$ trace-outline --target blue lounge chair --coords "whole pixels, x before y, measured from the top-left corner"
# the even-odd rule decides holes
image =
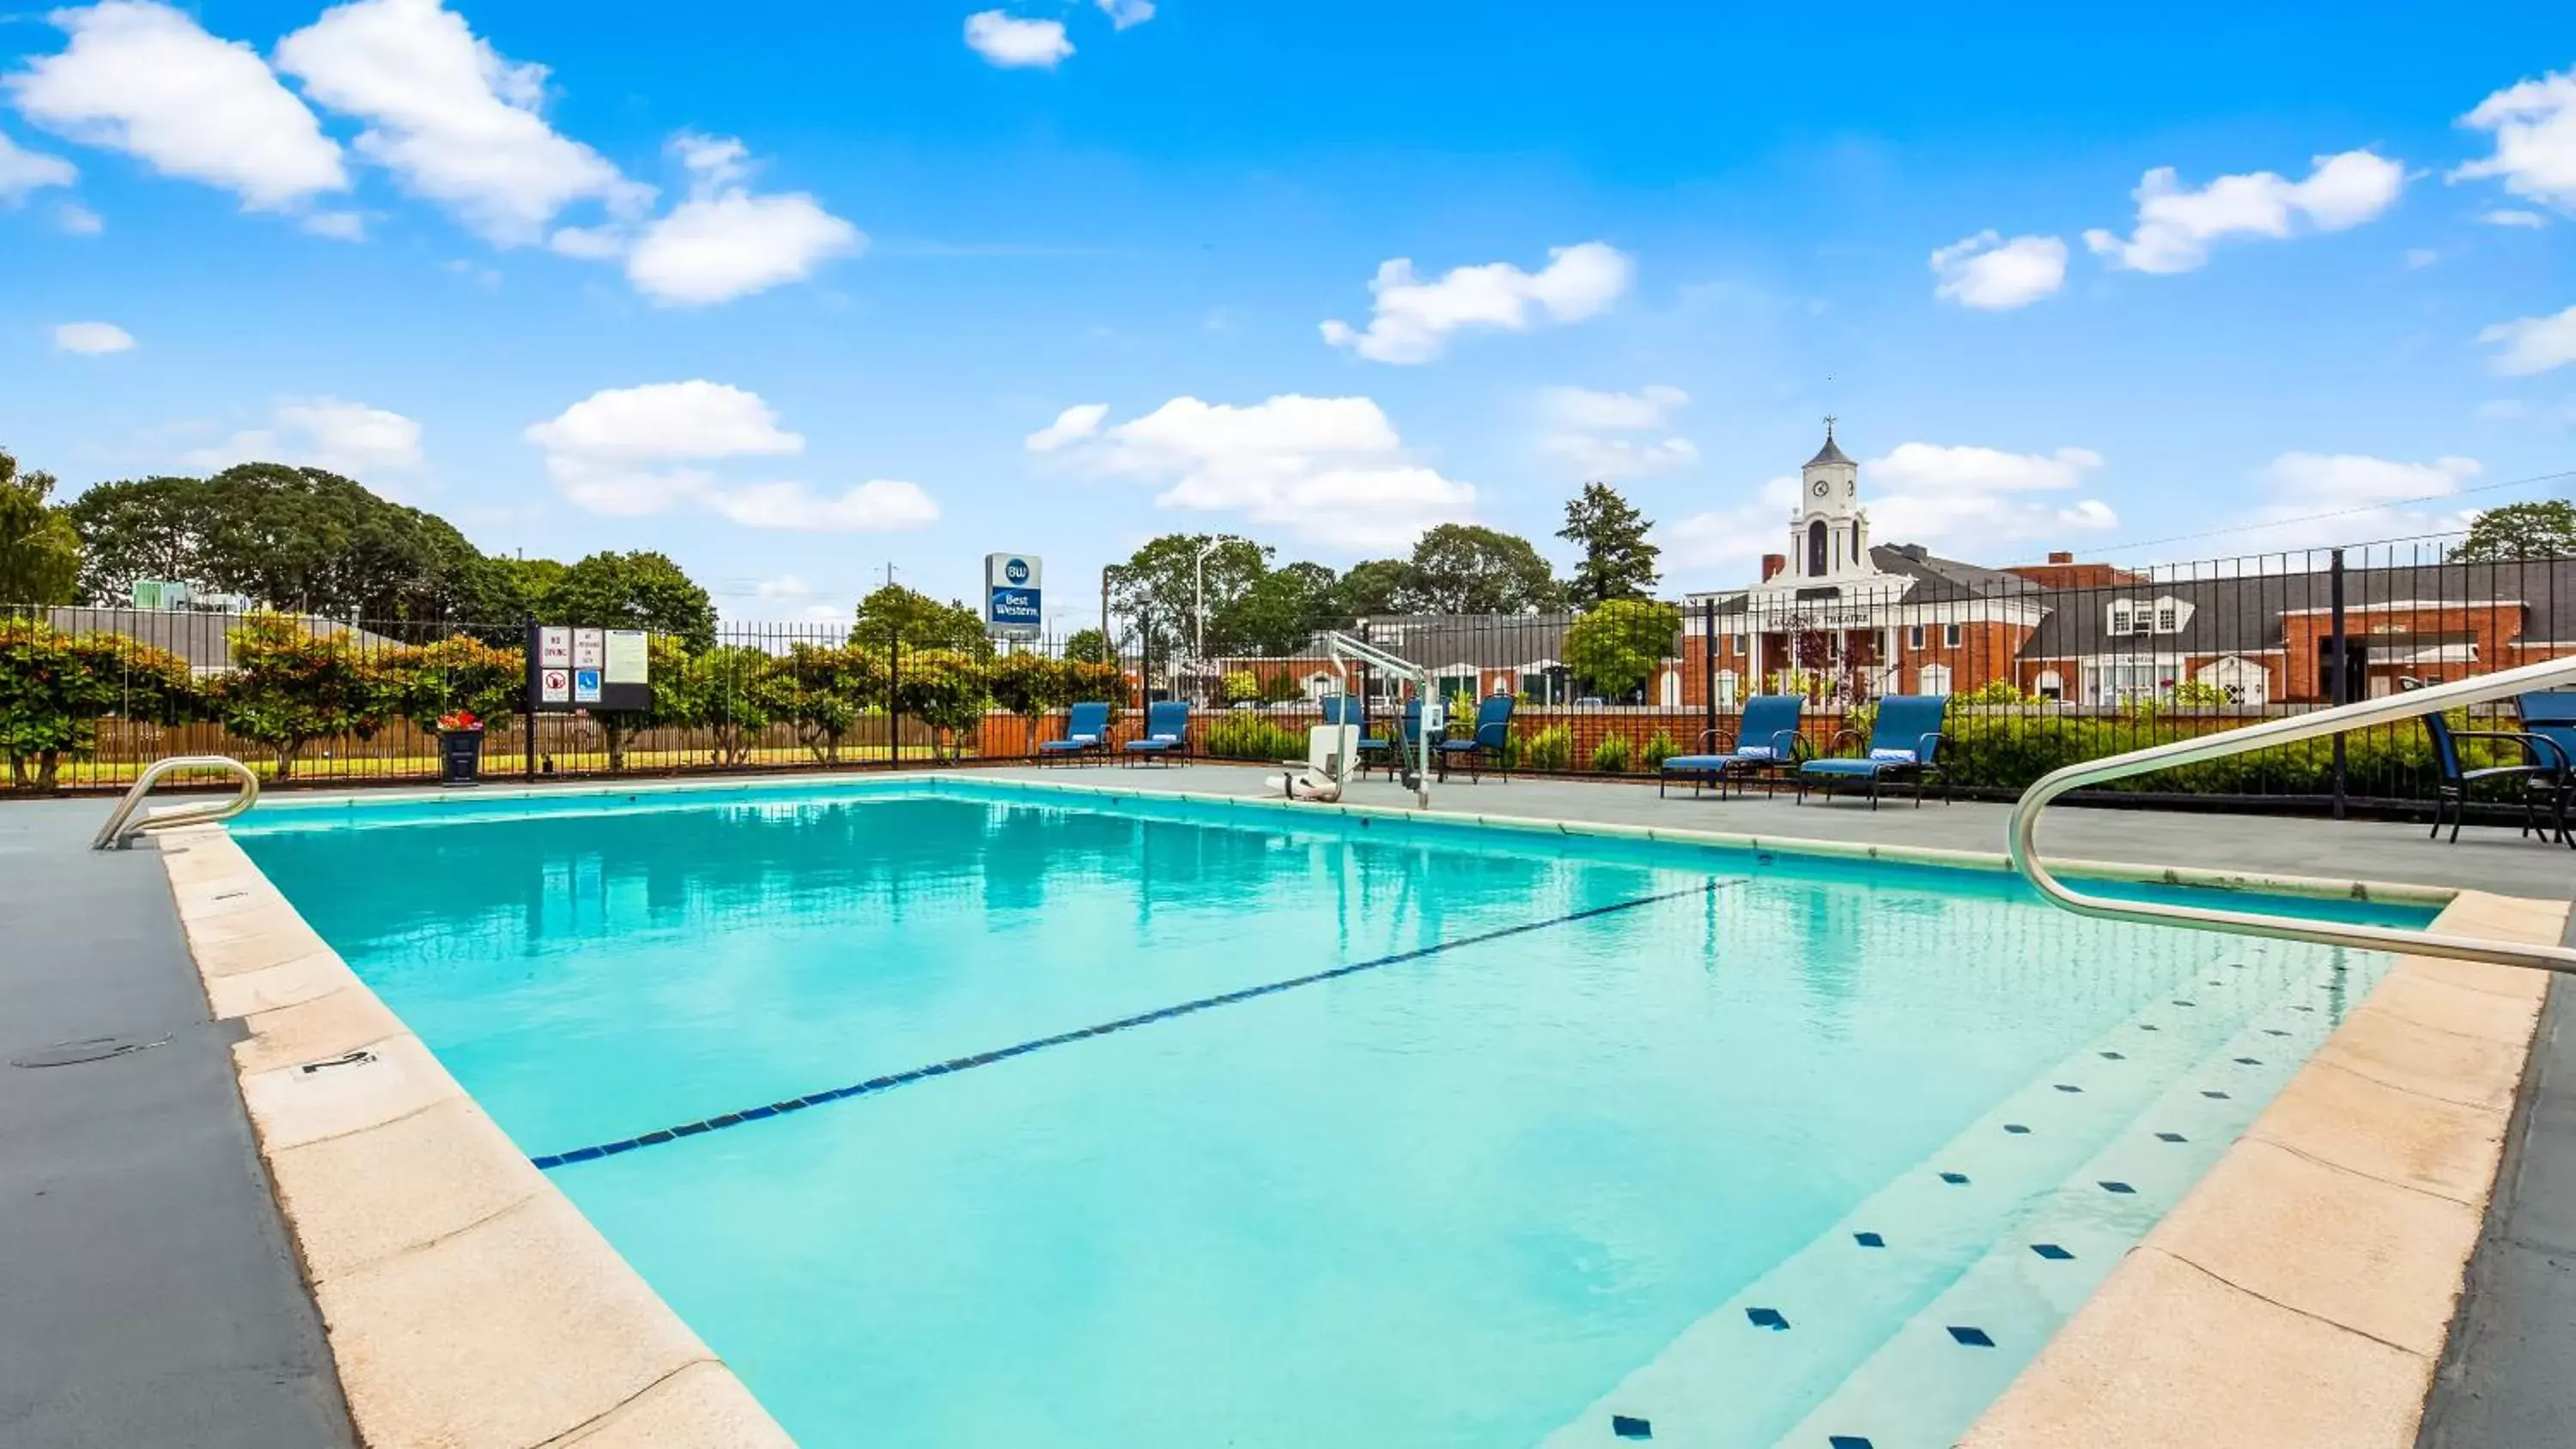
[[[1141,758],[1156,758],[1168,765],[1172,759],[1188,755],[1188,730],[1190,707],[1186,701],[1168,700],[1154,702],[1148,705],[1145,732],[1142,737],[1126,742],[1121,751],[1130,764]]]
[[[1838,784],[1848,782],[1866,783],[1871,809],[1877,808],[1881,781],[1911,782],[1919,809],[1927,780],[1937,776],[1943,785],[1945,804],[1949,799],[1948,782],[1937,755],[1945,739],[1942,729],[1949,695],[1890,695],[1879,700],[1874,726],[1864,754],[1853,758],[1809,759],[1798,768],[1798,799],[1802,804],[1811,785],[1830,796]],[[1846,729],[1837,735],[1831,748],[1839,749],[1845,739],[1858,743],[1857,732]]]
[[[1062,738],[1043,741],[1038,746],[1041,764],[1051,759],[1068,761],[1088,756],[1105,757],[1110,704],[1104,702],[1073,703],[1069,712],[1066,735]]]
[[[2439,771],[2431,838],[2439,838],[2446,820],[2456,843],[2470,790],[2480,782],[2499,778],[2522,782],[2523,834],[2541,833],[2544,839],[2568,840],[2566,814],[2571,777],[2569,748],[2550,730],[2555,700],[2567,696],[2522,695],[2525,722],[2536,727],[2522,732],[2452,730],[2439,710],[2422,715]],[[2520,747],[2520,763],[2468,768],[2457,742],[2466,739],[2511,741]],[[2548,822],[2544,827],[2540,811],[2549,810]],[[2576,719],[2565,726],[2576,734]]]
[[[1746,701],[1736,732],[1722,751],[1676,756],[1666,759],[1660,768],[1659,797],[1675,777],[1689,777],[1695,799],[1704,787],[1716,787],[1724,799],[1728,781],[1794,768],[1801,762],[1803,747],[1800,726],[1804,697],[1796,695],[1755,696]],[[1715,745],[1726,732],[1720,729],[1703,732],[1699,739],[1703,746]]]
[[[1482,700],[1478,706],[1473,733],[1468,738],[1440,740],[1435,744],[1435,755],[1440,779],[1446,780],[1453,761],[1463,760],[1470,772],[1471,781],[1480,781],[1482,764],[1489,760],[1500,766],[1503,761],[1516,699],[1509,695],[1493,695]]]

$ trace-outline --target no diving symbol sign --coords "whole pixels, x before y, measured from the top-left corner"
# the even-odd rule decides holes
[[[557,667],[542,670],[540,694],[541,702],[554,703],[571,701],[571,672]]]

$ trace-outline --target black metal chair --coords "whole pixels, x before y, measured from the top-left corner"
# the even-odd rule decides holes
[[[2441,775],[2436,794],[2436,810],[2430,838],[2439,838],[2447,815],[2451,841],[2456,843],[2471,789],[2484,780],[2515,779],[2522,781],[2523,836],[2538,832],[2546,839],[2576,845],[2567,828],[2567,810],[2571,784],[2576,784],[2566,749],[2547,735],[2526,731],[2454,730],[2438,710],[2422,715]],[[2457,742],[2470,739],[2514,742],[2520,747],[2523,763],[2468,768]],[[2541,813],[2545,806],[2549,816],[2544,827]]]

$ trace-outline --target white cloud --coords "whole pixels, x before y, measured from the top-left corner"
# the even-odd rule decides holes
[[[2410,269],[2421,269],[2435,265],[2440,259],[2438,251],[2427,248],[2412,248],[2404,254],[2405,265]]]
[[[280,462],[319,468],[363,481],[418,469],[424,461],[421,423],[388,409],[327,397],[281,399],[275,406],[269,426],[236,432],[222,443],[186,454],[188,466],[210,471],[249,461]]]
[[[634,287],[658,303],[677,306],[711,305],[806,278],[825,260],[862,251],[866,238],[854,225],[827,212],[808,194],[754,195],[738,188],[693,199],[647,227],[627,260],[627,274]]]
[[[2244,553],[2260,553],[2456,531],[2467,527],[2474,511],[2440,504],[2484,470],[2475,459],[2445,456],[2425,464],[2358,455],[2323,455],[2293,451],[2279,456],[2252,477],[2264,501],[2237,517],[2240,527],[2229,535],[2229,547]]]
[[[1029,451],[1043,453],[1055,451],[1071,443],[1095,436],[1109,409],[1107,404],[1084,404],[1069,407],[1045,428],[1027,436],[1025,445]]]
[[[2576,361],[2576,305],[2555,314],[2492,324],[2478,333],[2479,342],[2496,345],[2499,350],[2490,361],[2491,370],[2509,376],[2537,374]]]
[[[2019,236],[2006,242],[1997,231],[1990,229],[1934,251],[1928,263],[1939,279],[1935,295],[1973,309],[2006,310],[2020,307],[2057,292],[2063,286],[2068,249],[2062,239],[2052,236]]]
[[[975,13],[967,18],[964,29],[965,42],[994,66],[1008,68],[1052,68],[1075,51],[1061,22],[1053,20],[1022,20],[997,9]]]
[[[628,238],[618,228],[603,226],[599,227],[569,227],[557,229],[548,240],[549,249],[559,254],[583,260],[608,260],[617,258],[626,251]]]
[[[49,18],[72,37],[63,53],[34,59],[5,80],[19,110],[35,123],[79,142],[128,152],[161,172],[234,191],[248,208],[287,211],[315,193],[342,191],[348,185],[338,146],[323,134],[311,111],[283,87],[251,47],[211,36],[185,13],[152,0],[111,0],[83,9],[57,10]]]
[[[1791,474],[1768,479],[1756,489],[1754,501],[1736,507],[1702,512],[1658,525],[1651,534],[1672,567],[1709,570],[1713,582],[1729,586],[1753,581],[1754,564],[1763,553],[1783,551],[1788,518],[1799,502],[1798,479]]]
[[[1986,447],[1908,442],[1861,468],[1862,491],[1876,541],[1921,542],[1990,557],[1999,546],[2064,540],[2073,534],[2108,530],[2118,522],[2114,510],[2099,498],[2061,499],[2055,496],[2077,491],[2105,461],[2096,451],[2069,446],[2046,454],[2019,454]]]
[[[872,479],[827,497],[794,480],[728,485],[700,465],[733,458],[795,455],[804,449],[804,438],[781,427],[775,410],[754,392],[701,380],[598,391],[552,419],[526,428],[525,437],[544,451],[549,473],[575,505],[612,516],[649,516],[687,502],[747,527],[837,531],[888,531],[926,526],[939,516],[935,501],[914,483]]]
[[[59,229],[66,234],[78,236],[92,236],[104,231],[104,221],[95,211],[75,202],[65,202],[56,209],[56,223]]]
[[[20,148],[4,133],[0,133],[0,203],[15,204],[37,188],[70,186],[76,182],[78,173],[72,163],[57,157]]]
[[[1575,387],[1553,387],[1541,393],[1540,412],[1547,429],[1539,438],[1542,451],[1588,479],[1638,477],[1688,466],[1699,460],[1698,448],[1688,439],[1678,436],[1642,439],[1617,435],[1663,431],[1672,412],[1689,402],[1686,392],[1668,385],[1650,385],[1633,394],[1611,393]]]
[[[770,602],[791,601],[811,597],[815,590],[797,575],[788,574],[758,582],[755,586],[754,597]]]
[[[2492,94],[2460,121],[2462,125],[2494,133],[2495,151],[2490,157],[2454,168],[2449,179],[2501,178],[2509,193],[2569,211],[2576,211],[2576,69],[2526,81]]]
[[[2406,178],[2402,164],[2361,149],[2315,159],[2309,178],[2295,183],[2271,171],[2220,177],[2198,191],[2183,191],[2174,167],[2149,170],[2133,194],[2139,205],[2136,230],[2126,242],[2107,230],[2093,229],[2083,234],[2089,249],[2129,269],[2160,274],[2188,272],[2206,263],[2211,242],[2239,236],[2287,238],[2303,225],[2318,231],[2340,231],[2374,219],[2396,201]]]
[[[1128,479],[1159,485],[1158,505],[1187,511],[1240,513],[1253,523],[1283,527],[1306,539],[1353,548],[1405,547],[1428,525],[1468,516],[1477,491],[1411,459],[1391,421],[1371,398],[1282,395],[1248,406],[1210,404],[1193,397],[1176,397],[1150,413],[1100,432],[1097,418],[1058,423],[1030,439],[1052,438],[1049,444],[1076,470],[1095,477]]]
[[[2511,208],[2498,208],[2482,214],[2479,220],[2490,225],[2512,228],[2535,229],[2545,228],[2548,224],[2547,218],[2539,213],[2527,210]]]
[[[87,355],[105,355],[133,350],[138,345],[133,336],[123,328],[106,322],[84,321],[59,324],[53,328],[53,341],[58,350]]]
[[[1374,296],[1372,320],[1363,332],[1340,320],[1322,323],[1322,335],[1330,345],[1351,348],[1364,358],[1394,364],[1422,363],[1440,355],[1451,332],[1480,326],[1523,332],[1540,320],[1571,324],[1601,314],[1627,292],[1634,278],[1634,260],[1607,244],[1598,241],[1551,249],[1549,265],[1533,275],[1505,262],[1454,268],[1436,281],[1420,281],[1409,258],[1384,261],[1369,286]]]
[[[650,203],[652,189],[628,180],[599,153],[554,131],[540,114],[548,71],[543,65],[507,61],[438,0],[358,0],[326,10],[313,24],[282,39],[276,51],[279,68],[301,80],[313,101],[368,123],[354,144],[359,154],[391,171],[408,191],[453,209],[468,227],[498,246],[535,243],[557,212],[578,201],[599,200],[614,215],[631,216]]]
[[[352,211],[327,211],[305,217],[301,224],[303,230],[313,235],[329,239],[355,242],[364,241],[366,234],[367,218],[363,213]]]
[[[1157,10],[1153,0],[1097,0],[1098,7],[1112,20],[1114,28],[1121,31],[1152,19]]]

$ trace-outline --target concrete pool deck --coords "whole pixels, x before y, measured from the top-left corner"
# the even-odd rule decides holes
[[[229,1325],[214,1333],[165,1317],[153,1297],[105,1298],[68,1280],[63,1291],[0,1303],[0,1442],[75,1445],[174,1442],[289,1446],[353,1442],[328,1356],[313,1357],[322,1333],[307,1280],[321,1282],[324,1309],[332,1307],[332,1277],[427,1251],[447,1233],[371,1245],[379,1257],[360,1264],[345,1240],[307,1221],[287,1172],[278,1181],[302,1237],[303,1263],[281,1250],[278,1210],[262,1177],[241,1095],[198,1085],[175,1113],[113,1110],[49,1117],[0,1098],[0,1200],[18,1204],[32,1187],[68,1178],[112,1140],[124,1156],[149,1166],[169,1207],[163,1216],[251,1246],[271,1245],[210,1293]],[[49,1014],[8,1010],[0,1042],[12,1054],[49,1041],[130,1029],[119,993],[73,942],[85,937],[116,941],[128,971],[181,1020],[172,1047],[198,1033],[198,1064],[231,1076],[225,1016],[251,1020],[255,1035],[236,1053],[257,1116],[263,1093],[248,1080],[358,1046],[411,1040],[396,1021],[371,1014],[326,967],[306,962],[307,949],[259,966],[189,957],[159,863],[175,882],[198,872],[147,847],[118,857],[81,850],[107,803],[65,802],[0,807],[0,853],[26,852],[21,870],[0,875],[0,915],[14,924],[0,956],[0,1008],[41,1001]],[[2576,854],[2494,830],[2465,832],[2460,846],[2437,845],[2405,825],[2064,809],[2051,814],[2042,844],[2053,853],[2158,866],[2177,863],[2246,875],[2362,880],[2449,890],[2469,887],[2551,902],[2566,899]],[[431,1371],[419,1392],[444,1395],[444,1413],[481,1428],[430,1442],[534,1444],[552,1442],[756,1443],[776,1430],[683,1327],[624,1357],[608,1388],[587,1389],[597,1407],[567,1419],[562,1405],[505,1415],[473,1379],[512,1368],[506,1356],[466,1353],[427,1330],[384,1334],[379,1350]],[[1650,788],[1577,782],[1491,781],[1434,788],[1435,811],[1592,823],[1983,852],[1999,850],[2004,810],[1996,806],[1890,803],[1874,814],[1855,802],[1800,807],[1773,800],[1658,800]],[[193,1250],[119,1224],[118,1214],[95,1211],[36,1216],[13,1213],[0,1249],[0,1281],[43,1281],[8,1276],[23,1262],[61,1274],[120,1255],[114,1266],[142,1284],[153,1284],[159,1258]],[[1188,765],[1170,770],[973,770],[966,779],[1027,779],[1124,791],[1249,796],[1262,793],[1260,770]],[[270,1159],[420,1124],[466,1100],[438,1090],[327,1122],[333,1130],[277,1126],[270,1087]],[[2529,1112],[2515,1124],[2530,1140],[2508,1153],[2506,1174],[2576,1166],[2576,1114]],[[2497,1388],[2532,1423],[2553,1422],[2533,1395],[2576,1395],[2564,1351],[2504,1329],[2507,1338],[2560,1368],[2553,1376],[2518,1372]],[[365,1443],[417,1442],[419,1400],[409,1390],[389,1396],[351,1380],[350,1398],[373,1406],[359,1417]],[[234,1437],[156,1431],[112,1416],[131,1401],[257,1425]],[[420,1257],[415,1282],[390,1284],[378,1303],[404,1317],[435,1305],[448,1269]],[[198,899],[180,909],[207,922],[252,907],[231,893],[243,878],[230,868],[202,872]],[[2529,1263],[2498,1253],[2496,1274],[2521,1295],[2523,1313],[2551,1311],[2545,1258]],[[257,1340],[302,1352],[300,1373],[280,1373],[272,1362],[238,1363],[243,1354],[209,1352]],[[531,1212],[528,1199],[506,1194],[449,1229],[461,1235]],[[8,1075],[34,1078],[131,1071],[169,1053],[167,1046],[116,1061]],[[420,1084],[446,1080],[434,1062],[392,1046],[384,1052]],[[251,932],[201,931],[201,947],[227,935],[285,948],[294,931],[279,924]],[[1352,791],[1353,803],[1401,809],[1410,795],[1375,782]],[[2543,1034],[2548,1065],[2566,1057],[2576,1076],[2576,1043]],[[694,783],[688,788],[764,788],[788,781],[754,778]],[[690,1400],[685,1413],[651,1414],[653,1391]],[[361,1196],[352,1188],[314,1187],[303,1194],[316,1203]],[[522,1285],[507,1273],[484,1276],[496,1301]],[[380,1161],[401,1163],[410,1151],[387,1134]],[[481,1321],[471,1313],[446,1318],[451,1339]],[[624,1265],[611,1254],[587,1279],[614,1279]],[[490,1172],[514,1179],[526,1162],[485,1162]],[[176,1379],[194,1386],[157,1397],[150,1388]],[[2477,1378],[2475,1358],[2443,1376]],[[669,1433],[654,1434],[645,1417],[666,1419]],[[24,1343],[46,1354],[32,1361],[15,1351]],[[721,1430],[700,1411],[712,1411],[735,1427]],[[217,977],[261,976],[219,987]],[[246,1411],[290,1416],[244,1420]],[[603,785],[557,787],[572,794]]]

